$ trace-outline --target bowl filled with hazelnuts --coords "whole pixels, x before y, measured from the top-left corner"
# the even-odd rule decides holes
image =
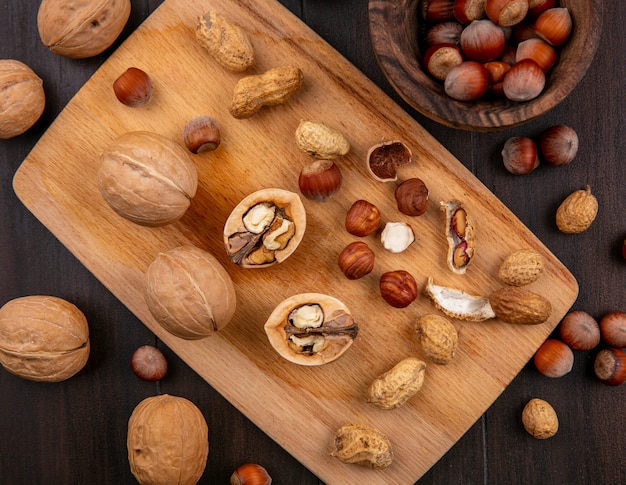
[[[444,125],[465,130],[490,131],[519,125],[552,109],[572,91],[585,74],[595,54],[600,36],[602,20],[602,0],[369,0],[370,35],[377,60],[390,84],[408,104],[424,115]]]

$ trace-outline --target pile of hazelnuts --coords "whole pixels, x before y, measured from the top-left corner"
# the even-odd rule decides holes
[[[542,93],[546,84],[546,74],[557,61],[557,49],[569,39],[572,29],[572,19],[568,8],[558,6],[557,0],[424,0],[422,6],[422,16],[425,23],[423,66],[430,75],[443,82],[445,93],[453,99],[466,102],[478,100],[489,93],[496,98],[504,98],[517,102],[531,101]]]

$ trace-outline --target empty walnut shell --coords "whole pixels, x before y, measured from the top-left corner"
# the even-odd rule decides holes
[[[473,219],[460,201],[454,200],[441,202],[440,204],[445,217],[445,234],[448,245],[446,261],[449,268],[456,274],[464,274],[474,259],[475,255],[476,241],[475,230]]]
[[[94,1],[76,0],[43,0],[39,8],[37,19],[38,30],[41,40],[53,53],[72,58],[87,58],[99,54],[112,45],[122,31],[130,15],[131,7],[131,0],[98,0]]]
[[[352,344],[358,332],[358,326],[345,304],[333,297],[327,295],[315,293],[304,293],[295,295],[281,302],[273,311],[266,322],[264,328],[271,345],[283,358],[299,365],[312,366],[325,364],[335,360],[345,353]],[[299,317],[296,313],[304,310],[308,319]]]
[[[0,310],[0,364],[13,374],[26,379],[35,381],[58,382],[68,379],[80,371],[87,362],[90,351],[89,331],[87,321],[83,313],[74,305],[58,297],[33,295],[14,299],[6,303]]]
[[[383,142],[375,145],[370,148],[366,156],[366,163],[369,173],[377,180],[382,182],[397,181],[397,169],[412,162],[412,152],[406,144],[398,140],[392,140]]]
[[[304,235],[306,227],[306,212],[298,194],[285,190],[276,188],[270,188],[257,191],[244,198],[233,210],[225,223],[223,238],[226,251],[231,261],[245,268],[263,268],[283,261],[293,253],[300,243]],[[250,224],[246,222],[246,218],[252,218],[256,228],[251,229]],[[252,217],[252,212],[256,210],[257,214]]]
[[[135,223],[148,226],[161,226],[174,222],[183,216],[197,190],[198,178],[196,167],[189,157],[185,148],[161,135],[143,131],[124,133],[113,141],[103,152],[101,165],[98,172],[98,185],[103,198],[116,213]]]
[[[159,324],[171,333],[179,337],[191,340],[204,338],[226,326],[232,318],[236,309],[236,295],[234,286],[230,277],[219,261],[209,253],[194,246],[180,246],[161,253],[157,257],[149,267],[146,273],[145,299],[150,311]]]

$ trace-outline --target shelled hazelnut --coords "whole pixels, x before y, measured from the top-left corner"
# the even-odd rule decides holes
[[[377,230],[380,224],[381,218],[380,210],[373,204],[365,200],[361,199],[354,202],[346,214],[345,223],[345,227],[347,232],[355,236],[364,237],[371,234]]]

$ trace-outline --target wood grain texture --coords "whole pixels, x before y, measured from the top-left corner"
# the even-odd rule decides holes
[[[419,37],[425,34],[427,25],[422,16],[422,0],[370,0],[368,5],[372,43],[377,58],[386,77],[406,102],[421,113],[447,126],[476,131],[490,131],[518,125],[534,118],[552,109],[568,95],[585,74],[594,57],[601,36],[603,2],[596,0],[562,0],[558,5],[568,8],[574,20],[573,35],[566,44],[558,48],[558,63],[547,74],[546,88],[537,98],[525,103],[512,102],[505,99],[483,99],[470,103],[455,101],[445,94],[442,82],[437,81],[423,70],[421,62],[425,47]]]
[[[153,332],[235,406],[326,483],[412,483],[425,473],[479,418],[515,376],[573,303],[578,293],[576,280],[543,244],[461,164],[405,112],[312,31],[276,2],[187,2],[168,0],[104,63],[48,129],[17,172],[13,186],[23,202],[65,246]],[[380,412],[364,401],[364,391],[373,379],[405,356],[419,353],[410,330],[416,315],[436,311],[424,296],[405,311],[390,309],[377,295],[377,278],[385,271],[404,268],[414,274],[422,286],[431,274],[437,282],[485,295],[500,286],[495,277],[499,263],[511,250],[529,246],[537,248],[547,260],[547,273],[532,289],[551,298],[554,313],[544,326],[518,327],[497,322],[482,324],[457,323],[461,333],[460,356],[448,367],[429,366],[427,384],[413,402],[394,412]],[[179,222],[159,229],[136,226],[113,213],[99,195],[95,181],[101,151],[116,135],[133,130],[150,130],[180,141],[182,127],[189,118],[208,113],[219,119],[225,141],[217,152],[196,158],[201,184],[189,211]],[[245,270],[229,263],[223,250],[221,233],[225,219],[240,199],[254,190],[275,186],[297,191],[297,174],[308,158],[297,150],[293,138],[296,125],[303,118],[323,120],[350,135],[352,152],[340,161],[345,180],[341,193],[325,204],[304,201],[308,215],[307,234],[297,251],[285,263],[263,270]],[[142,297],[144,271],[160,251],[182,244],[193,244],[212,252],[227,268],[237,287],[238,309],[231,324],[214,338],[191,342],[171,336],[153,321]],[[305,72],[305,88],[285,105],[264,110],[248,121],[234,120],[227,111],[231,90],[239,76],[222,70],[193,39],[197,15],[210,8],[223,11],[250,33],[258,55],[254,74],[283,63],[295,64]],[[320,368],[301,368],[280,359],[268,344],[261,326],[275,305],[291,294],[321,290],[346,302],[362,327],[353,348],[337,362]],[[353,239],[343,229],[343,216],[353,201],[363,196],[378,206],[387,220],[406,220],[413,225],[419,240],[407,252],[397,255],[384,252],[374,236],[367,240],[377,250],[377,269],[358,283],[345,280],[335,263],[339,251]],[[393,185],[374,182],[366,172],[364,161],[368,148],[382,139],[402,138],[413,150],[415,162],[401,171],[401,178],[420,176],[430,189],[431,208],[417,220],[401,216],[395,207]],[[363,468],[346,466],[329,456],[334,430],[345,423],[364,420],[384,430],[394,442],[396,464],[375,474]],[[439,200],[462,199],[479,226],[478,257],[466,276],[452,275],[444,264],[446,249]],[[113,80],[131,64],[151,74],[157,87],[151,104],[137,110],[119,104],[110,91]]]

